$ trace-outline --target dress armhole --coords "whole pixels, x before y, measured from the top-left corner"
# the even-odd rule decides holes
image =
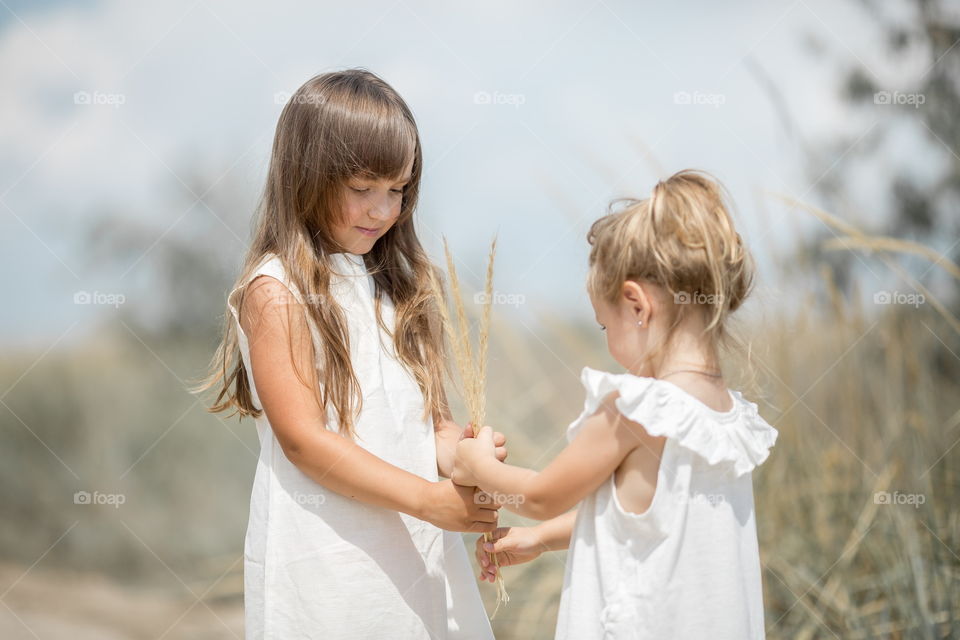
[[[616,473],[612,473],[609,482],[610,500],[617,520],[629,539],[638,536],[647,541],[649,551],[665,539],[671,530],[671,523],[681,505],[677,504],[678,484],[682,484],[683,469],[679,465],[676,443],[670,438],[666,438],[657,473],[656,485],[650,503],[643,512],[628,511],[623,505],[617,492]]]

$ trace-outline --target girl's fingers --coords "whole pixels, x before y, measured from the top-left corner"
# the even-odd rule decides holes
[[[491,565],[487,567],[484,567],[481,571],[480,576],[482,580],[486,580],[492,582],[495,580],[495,567]]]
[[[496,540],[506,536],[510,529],[510,527],[499,527],[493,534],[493,539]],[[484,542],[486,541],[481,541]]]
[[[497,510],[489,509],[485,509],[481,508],[478,512],[477,519],[484,522],[494,523],[497,521],[499,513]]]
[[[492,543],[486,542],[483,545],[483,550],[489,554],[496,554],[501,553],[508,550],[507,546],[506,541],[502,540],[496,540]]]
[[[479,509],[475,517],[475,520],[494,525],[494,529],[499,516],[498,511],[489,509]]]
[[[483,491],[479,487],[475,487],[475,494],[474,498],[476,503],[482,505],[488,505],[489,508],[493,508],[496,503],[493,497],[489,494]],[[496,506],[499,508],[499,505]]]

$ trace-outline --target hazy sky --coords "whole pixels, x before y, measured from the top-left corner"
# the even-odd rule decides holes
[[[723,179],[738,201],[742,231],[763,265],[818,222],[798,217],[788,221],[758,194],[767,189],[811,200],[814,178],[805,174],[796,139],[788,135],[762,87],[743,61],[749,56],[777,83],[804,136],[813,141],[842,133],[855,138],[870,131],[872,119],[851,113],[837,98],[835,58],[859,59],[871,69],[886,68],[873,24],[858,4],[827,1],[693,3],[579,2],[272,2],[0,2],[0,132],[0,245],[6,266],[0,278],[9,297],[0,321],[4,341],[48,343],[79,319],[76,333],[110,308],[73,305],[75,290],[125,292],[135,277],[85,273],[78,237],[87,222],[104,206],[156,222],[160,234],[179,225],[186,206],[171,207],[165,194],[188,168],[203,168],[230,187],[242,206],[233,223],[221,225],[217,239],[242,257],[252,205],[264,178],[272,135],[281,107],[275,95],[293,90],[316,72],[361,65],[381,75],[405,97],[416,115],[424,143],[426,169],[419,212],[423,241],[439,257],[439,236],[447,235],[467,272],[481,273],[487,241],[499,232],[498,292],[523,296],[530,306],[589,317],[591,311],[583,289],[587,249],[584,232],[613,196],[646,195],[658,176],[651,156],[668,173],[687,167],[705,168]],[[806,45],[812,34],[829,54],[818,56]],[[200,206],[189,215],[210,215]]]

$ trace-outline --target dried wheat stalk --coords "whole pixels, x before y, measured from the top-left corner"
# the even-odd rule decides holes
[[[450,317],[442,287],[436,277],[431,278],[442,322],[453,352],[455,362],[463,389],[464,401],[470,417],[470,422],[477,428],[483,426],[485,417],[485,389],[486,367],[493,293],[493,269],[497,242],[495,237],[489,252],[482,311],[477,342],[477,353],[475,359],[470,336],[470,327],[452,254],[444,238],[444,248],[456,320]],[[502,574],[497,571],[497,603],[494,613],[491,617],[495,616],[501,603],[509,601]],[[492,541],[492,535],[485,532],[484,537],[486,541]],[[499,568],[495,554],[490,554],[495,566]]]

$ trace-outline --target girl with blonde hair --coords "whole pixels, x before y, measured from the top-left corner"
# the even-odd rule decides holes
[[[720,184],[702,172],[682,171],[657,184],[649,198],[634,201],[595,222],[587,236],[591,245],[588,291],[611,354],[627,372],[614,374],[584,367],[581,378],[586,391],[585,409],[567,429],[568,445],[541,473],[498,462],[493,432],[488,426],[458,444],[453,480],[477,486],[519,514],[545,521],[533,527],[499,528],[494,543],[476,543],[483,579],[494,581],[498,569],[489,556],[495,552],[499,567],[529,561],[544,551],[569,548],[555,638],[574,640],[696,638],[744,640],[764,638],[761,578],[752,486],[752,470],[766,459],[778,433],[759,416],[756,405],[725,385],[718,348],[725,337],[728,317],[741,306],[752,285],[751,259],[733,225]]]

